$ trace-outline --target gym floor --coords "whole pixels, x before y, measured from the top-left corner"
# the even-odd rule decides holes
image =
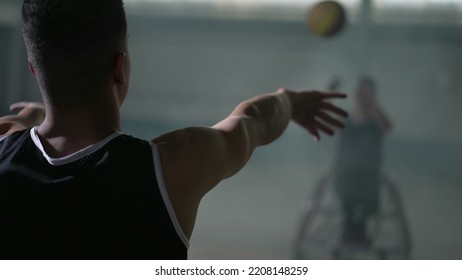
[[[328,141],[319,145],[320,149],[311,154],[308,147],[297,153],[292,151],[285,155],[280,153],[282,147],[291,141],[283,140],[273,148],[263,147],[239,174],[223,182],[205,197],[200,208],[195,230],[190,242],[189,259],[293,259],[291,248],[294,231],[298,225],[301,214],[301,208],[306,199],[311,196],[319,178],[325,172],[330,152],[326,151],[333,144]],[[455,170],[442,169],[436,154],[443,156],[452,152],[434,148],[433,153],[428,153],[428,157],[433,159],[433,164],[427,167],[432,171],[424,170],[425,164],[411,164],[412,160],[419,161],[418,155],[422,153],[415,149],[415,156],[411,156],[409,148],[407,153],[400,151],[397,144],[389,146],[387,171],[395,180],[399,189],[410,229],[412,244],[411,259],[462,259],[462,220],[458,217],[462,210],[460,200],[462,193],[460,186],[462,179]],[[450,162],[450,156],[444,156],[446,162]],[[457,161],[457,155],[453,155],[453,160]]]

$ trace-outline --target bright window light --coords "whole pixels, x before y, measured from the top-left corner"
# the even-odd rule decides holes
[[[149,13],[164,16],[210,17],[219,18],[244,19],[263,19],[293,21],[303,21],[307,10],[310,6],[320,1],[318,0],[124,0],[128,12],[137,13]],[[362,0],[338,0],[344,6],[351,16],[354,17],[355,12]]]
[[[382,0],[373,0],[373,17],[376,22],[419,24],[435,24],[458,25],[462,25],[462,0]]]
[[[134,13],[148,13],[163,16],[211,17],[216,18],[244,19],[261,19],[295,21],[302,21],[309,7],[320,0],[124,0],[128,11]],[[373,23],[410,24],[439,24],[462,25],[462,0],[337,0],[346,8],[350,23],[361,19],[361,9],[367,1],[371,4],[371,19]],[[156,7],[151,9],[148,7]]]

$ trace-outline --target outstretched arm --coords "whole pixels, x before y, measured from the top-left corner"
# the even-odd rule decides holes
[[[339,119],[348,115],[345,111],[331,104],[329,100],[333,98],[344,98],[345,94],[337,93],[328,93],[316,91],[294,91],[281,89],[274,93],[261,95],[241,103],[223,120],[211,127],[191,127],[175,131],[161,136],[152,141],[159,147],[163,169],[163,177],[173,205],[183,229],[187,236],[191,234],[195,219],[197,208],[202,197],[222,180],[235,174],[246,164],[256,147],[270,143],[279,137],[285,130],[291,120],[307,130],[315,140],[319,140],[321,132],[333,136],[334,129],[343,127],[343,122]]]
[[[10,108],[11,111],[17,111],[17,114],[0,117],[0,137],[14,132],[32,127],[38,125],[43,121],[45,116],[45,112],[44,105],[39,102],[19,102],[11,105]]]

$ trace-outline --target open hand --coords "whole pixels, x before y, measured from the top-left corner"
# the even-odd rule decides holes
[[[342,118],[348,117],[348,113],[344,110],[330,103],[329,100],[335,98],[345,98],[347,94],[336,92],[325,92],[314,90],[301,90],[297,91],[291,90],[281,89],[278,91],[284,91],[290,95],[292,103],[292,120],[299,125],[306,129],[312,135],[314,140],[317,141],[320,139],[320,131],[328,135],[334,135],[334,128],[343,128],[344,124]]]

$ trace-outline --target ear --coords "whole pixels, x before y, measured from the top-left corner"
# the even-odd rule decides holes
[[[113,71],[114,77],[114,81],[120,84],[124,84],[127,82],[126,71],[125,71],[127,55],[125,52],[121,52],[117,54]]]
[[[35,68],[31,62],[29,60],[28,62],[28,66],[30,71],[34,77],[36,77],[36,73]]]

